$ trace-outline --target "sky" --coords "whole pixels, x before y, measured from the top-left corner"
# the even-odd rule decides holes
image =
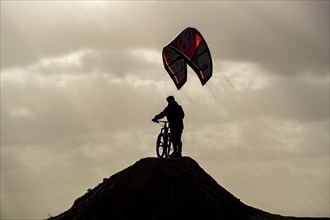
[[[133,164],[141,158],[156,156],[155,145],[160,126],[150,120],[166,106],[166,96],[173,95],[185,111],[185,129],[183,135],[183,155],[191,157],[222,186],[246,204],[272,213],[289,216],[330,216],[329,209],[329,1],[73,1],[2,1],[1,7],[1,219],[42,219],[59,214],[70,208],[75,200],[107,178]],[[161,49],[186,27],[194,27],[201,32],[210,49],[213,61],[213,76],[203,87],[194,71],[188,70],[188,82],[178,91],[162,65]]]

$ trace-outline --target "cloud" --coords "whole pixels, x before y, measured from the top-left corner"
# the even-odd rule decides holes
[[[226,16],[219,26],[222,31],[212,31],[211,39],[216,49],[215,54],[225,60],[241,60],[255,62],[270,70],[268,73],[287,75],[293,75],[298,74],[307,67],[314,70],[313,75],[327,76],[329,64],[328,62],[329,54],[328,50],[329,46],[329,27],[326,23],[329,19],[329,15],[327,9],[329,5],[327,1],[320,4],[314,4],[310,2],[300,2],[298,5],[292,2],[284,4],[274,2],[269,4],[244,3],[233,11],[230,11],[225,14]]]
[[[3,3],[5,7],[2,22],[2,38],[4,43],[2,51],[7,56],[2,56],[2,66],[18,65],[22,62],[32,61],[45,56],[56,56],[76,51],[89,49],[106,51],[102,60],[107,60],[111,66],[119,53],[119,60],[125,49],[134,48],[151,48],[158,51],[186,26],[193,26],[200,28],[209,45],[214,58],[227,61],[246,61],[259,64],[271,70],[267,73],[288,75],[297,74],[306,68],[311,68],[314,74],[324,76],[328,72],[329,25],[325,22],[329,20],[328,7],[328,2],[324,2],[274,3],[269,4],[214,2],[189,4],[189,13],[182,13],[183,9],[188,10],[186,2],[172,4],[164,2],[156,3],[117,3],[113,2],[94,4],[82,3],[84,4],[46,2],[26,3],[17,8],[17,3]],[[119,62],[117,70],[123,67],[124,62]],[[59,7],[47,7],[51,4]],[[47,14],[47,19],[41,17]],[[171,10],[171,17],[167,14]],[[110,59],[106,59],[108,55]]]
[[[329,81],[327,80],[320,82],[309,82],[304,80],[285,78],[281,79],[272,79],[273,86],[266,89],[248,91],[245,95],[256,109],[259,109],[261,114],[267,114],[284,119],[294,119],[298,121],[316,121],[329,119]],[[273,87],[275,83],[277,87]],[[256,103],[264,103],[261,105]]]

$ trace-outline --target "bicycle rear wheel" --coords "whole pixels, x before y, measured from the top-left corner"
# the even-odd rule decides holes
[[[170,138],[168,138],[167,141],[167,145],[165,151],[165,157],[169,157],[173,152],[174,150],[170,140]]]
[[[161,157],[167,156],[166,153],[167,155],[166,148],[167,150],[166,142],[164,134],[160,133],[158,136],[156,144],[156,150],[157,156],[163,158]]]

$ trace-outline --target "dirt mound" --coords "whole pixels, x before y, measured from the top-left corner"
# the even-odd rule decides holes
[[[267,213],[248,206],[244,204],[222,187],[209,175],[192,159],[188,157],[174,159],[146,158],[140,160],[131,166],[106,179],[100,184],[75,201],[72,207],[64,213],[50,219],[54,220],[91,219],[95,220],[106,219],[204,219],[210,220],[213,219],[239,220],[248,219],[292,219]]]

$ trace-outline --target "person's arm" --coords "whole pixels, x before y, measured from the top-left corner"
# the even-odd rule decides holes
[[[155,120],[158,120],[164,118],[166,116],[167,108],[167,106],[163,111],[154,117]]]

